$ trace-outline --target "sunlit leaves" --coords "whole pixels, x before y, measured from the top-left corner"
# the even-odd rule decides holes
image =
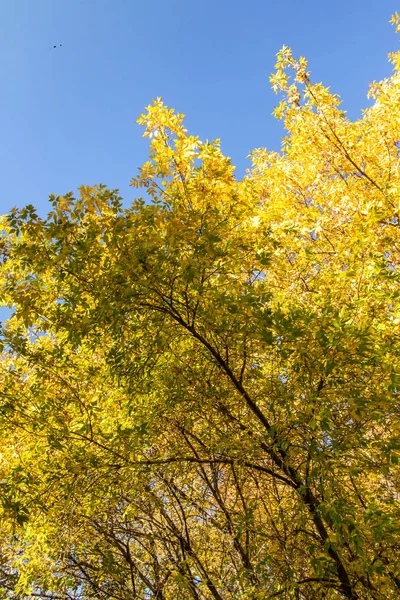
[[[40,219],[32,205],[12,212],[1,220],[1,300],[13,313],[2,326],[0,499],[2,524],[0,589],[6,598],[41,597],[100,600],[137,598],[219,600],[268,598],[395,599],[399,589],[400,400],[399,199],[400,90],[398,53],[389,56],[396,70],[391,78],[371,86],[372,104],[356,122],[349,121],[331,90],[311,81],[306,60],[283,46],[271,82],[281,97],[276,113],[288,129],[280,153],[255,149],[245,178],[239,181],[218,140],[204,142],[186,132],[181,116],[156,99],[138,119],[150,144],[150,156],[131,183],[144,194],[125,209],[117,192],[102,186],[81,186],[78,195],[52,196],[50,214]]]

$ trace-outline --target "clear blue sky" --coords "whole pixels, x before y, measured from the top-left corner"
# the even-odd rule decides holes
[[[186,114],[188,129],[202,139],[221,137],[224,152],[233,158],[241,177],[246,167],[246,156],[253,147],[280,148],[281,127],[270,114],[278,100],[267,82],[278,50],[284,43],[308,58],[313,80],[322,81],[343,98],[343,108],[355,119],[367,104],[366,97],[369,82],[389,75],[391,71],[386,54],[398,48],[399,41],[388,21],[399,5],[395,0],[337,0],[333,2],[309,0],[203,0],[199,2],[183,0],[0,0],[0,77],[1,181],[0,214],[15,206],[33,203],[42,213],[47,210],[48,194],[75,191],[80,184],[104,183],[120,189],[128,204],[134,196],[128,183],[147,154],[147,142],[141,139],[141,128],[135,124],[136,118],[153,97],[161,96],[167,104]]]

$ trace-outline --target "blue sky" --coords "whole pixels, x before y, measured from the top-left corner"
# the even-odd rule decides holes
[[[366,97],[369,82],[389,75],[391,71],[386,54],[398,48],[399,41],[388,21],[399,5],[393,0],[338,0],[331,2],[308,0],[203,0],[199,2],[187,0],[29,0],[0,0],[0,71],[2,90],[0,95],[1,173],[0,213],[6,212],[14,205],[34,204],[42,214],[48,209],[48,194],[75,191],[80,184],[104,183],[120,189],[126,203],[130,203],[135,193],[128,183],[147,156],[148,143],[141,138],[141,129],[134,121],[155,96],[162,96],[166,104],[186,114],[188,130],[202,139],[221,138],[224,152],[233,158],[241,177],[247,165],[246,157],[252,148],[262,146],[276,150],[280,148],[281,126],[271,115],[277,99],[268,82],[277,51],[285,44],[292,47],[295,54],[307,56],[314,81],[322,81],[343,98],[343,108],[355,119],[367,104]]]

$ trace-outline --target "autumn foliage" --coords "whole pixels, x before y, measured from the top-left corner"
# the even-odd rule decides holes
[[[251,155],[252,165],[243,180],[236,179],[230,159],[222,154],[218,141],[204,142],[186,132],[182,117],[157,99],[138,120],[150,142],[150,156],[131,183],[144,196],[125,209],[117,193],[102,186],[81,188],[79,196],[52,197],[49,216],[40,219],[32,206],[10,212],[1,220],[1,300],[13,313],[2,326],[2,359],[0,371],[0,517],[0,594],[9,599],[46,598],[65,600],[141,600],[394,599],[400,595],[400,271],[400,53],[389,55],[395,71],[391,77],[370,87],[373,104],[353,123],[327,88],[311,82],[305,59],[295,60],[286,46],[279,53],[272,85],[282,97],[275,116],[283,120],[287,133],[280,153],[257,149]]]

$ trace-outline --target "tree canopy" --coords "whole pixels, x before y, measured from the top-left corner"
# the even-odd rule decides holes
[[[400,52],[390,54],[394,75],[370,87],[371,106],[353,123],[327,88],[311,81],[305,58],[295,59],[286,46],[279,53],[271,85],[282,97],[275,116],[283,120],[287,133],[280,153],[257,149],[251,153],[251,166],[243,179],[236,178],[231,160],[222,153],[219,141],[203,142],[185,130],[182,117],[157,99],[138,120],[150,142],[150,156],[131,183],[144,196],[125,209],[117,192],[100,186],[81,186],[79,196],[51,197],[51,212],[42,219],[30,204],[1,218],[1,300],[12,312],[1,328],[2,352],[0,375],[0,499],[1,503],[0,586],[2,596],[9,599],[148,600],[386,599],[400,597],[400,286]],[[400,30],[399,15],[392,22]]]

